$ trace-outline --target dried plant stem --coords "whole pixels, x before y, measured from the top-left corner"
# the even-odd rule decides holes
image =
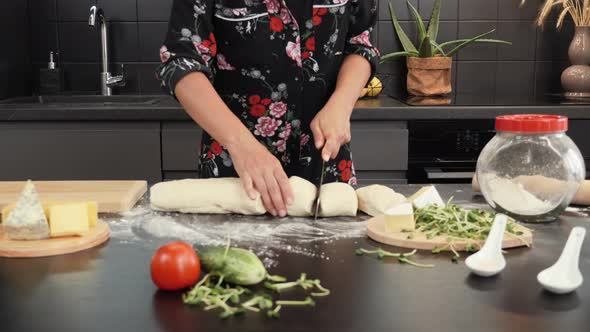
[[[546,0],[540,9],[537,21],[537,26],[543,26],[549,15],[553,11],[554,7],[562,7],[556,25],[558,29],[562,27],[566,16],[570,16],[575,26],[590,26],[590,0]],[[522,6],[525,0],[521,1]]]

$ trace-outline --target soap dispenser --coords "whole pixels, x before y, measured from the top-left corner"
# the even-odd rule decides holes
[[[54,53],[52,50],[49,55],[49,60],[47,68],[40,68],[40,75],[39,94],[57,94],[61,92],[62,88],[62,82],[61,69],[57,68],[56,63],[54,60]]]

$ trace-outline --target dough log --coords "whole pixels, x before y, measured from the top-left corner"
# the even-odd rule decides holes
[[[293,204],[287,206],[287,211],[289,216],[303,217],[312,216],[314,212],[314,205],[317,193],[317,187],[312,183],[304,179],[299,177],[294,176],[289,179],[291,184],[294,197]]]
[[[261,215],[267,213],[259,196],[254,200],[250,199],[243,188],[239,178],[213,178],[211,179],[190,179],[158,183],[150,188],[150,193],[151,205],[152,209],[162,211],[172,211],[186,213],[213,214],[226,214],[233,213],[247,215]]]
[[[356,192],[358,199],[359,210],[371,216],[376,216],[383,215],[387,210],[400,204],[406,201],[406,198],[392,189],[382,185],[370,185],[356,190]]]
[[[320,194],[320,215],[323,217],[350,216],[356,216],[358,207],[358,202],[356,193],[352,186],[345,183],[330,183],[322,186]]]

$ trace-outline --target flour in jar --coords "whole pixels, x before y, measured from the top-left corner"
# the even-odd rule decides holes
[[[547,200],[543,200],[527,190],[522,183],[515,180],[495,175],[483,176],[483,181],[486,181],[489,188],[491,197],[495,203],[504,209],[510,212],[521,215],[540,215],[551,211],[556,208],[558,204]]]

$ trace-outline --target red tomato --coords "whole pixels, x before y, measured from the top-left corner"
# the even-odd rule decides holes
[[[199,279],[201,272],[200,262],[199,258],[191,246],[183,242],[173,242],[163,246],[156,251],[151,260],[151,278],[158,288],[165,290],[180,290],[194,285]]]

